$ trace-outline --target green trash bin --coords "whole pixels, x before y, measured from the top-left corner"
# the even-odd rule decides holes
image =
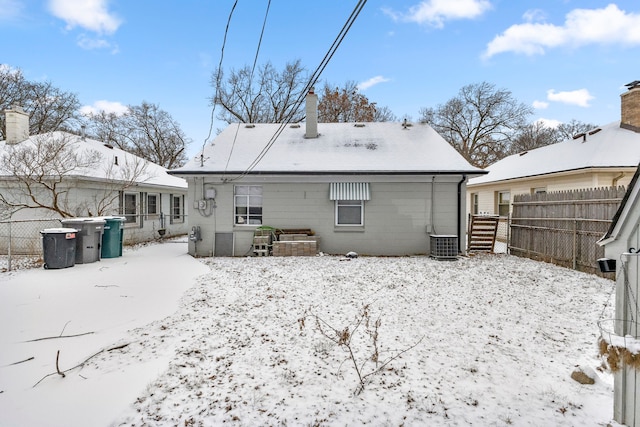
[[[122,256],[124,224],[125,218],[123,217],[101,217],[105,222],[104,227],[104,231],[102,235],[102,239],[101,254],[102,258],[113,258]]]
[[[52,228],[50,229],[45,229],[40,232],[42,236],[44,267],[46,269],[59,269],[75,266],[76,250],[76,236],[77,230],[73,228]]]
[[[105,220],[96,218],[74,218],[61,220],[62,226],[70,228],[74,228],[78,230],[76,234],[76,254],[75,263],[79,264],[95,262],[100,260],[101,250],[101,242]]]

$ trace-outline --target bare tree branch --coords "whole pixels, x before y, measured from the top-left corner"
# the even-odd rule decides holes
[[[459,91],[458,95],[445,103],[434,108],[425,108],[421,110],[421,122],[428,123],[441,135],[463,156],[473,165],[484,168],[508,154],[513,139],[521,127],[526,123],[526,119],[532,112],[531,107],[516,101],[510,92],[504,89],[498,89],[492,84],[483,82],[465,86]]]
[[[214,72],[211,80],[213,87],[218,89],[210,101],[221,108],[217,118],[228,123],[240,122],[247,123],[282,123],[286,121],[298,122],[304,119],[304,107],[296,104],[306,83],[305,71],[299,59],[291,63],[287,63],[283,71],[278,72],[270,62],[258,68],[257,73],[252,73],[252,67],[246,66],[238,70],[231,70],[229,75],[225,80],[223,70],[218,69]]]

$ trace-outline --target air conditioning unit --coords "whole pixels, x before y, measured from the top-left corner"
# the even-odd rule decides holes
[[[458,236],[454,235],[430,235],[430,256],[437,259],[457,259],[458,255]]]

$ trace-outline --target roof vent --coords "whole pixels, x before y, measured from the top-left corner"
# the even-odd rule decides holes
[[[519,155],[519,156],[523,156],[527,154],[529,152],[527,151],[523,151],[525,152],[521,152]]]
[[[249,123],[250,124],[246,124],[245,127],[246,128],[255,128],[255,124]]]
[[[625,88],[626,86],[628,90],[631,90],[639,86],[640,86],[640,82],[639,80],[635,80],[625,85]]]
[[[585,143],[587,134],[583,132],[578,134],[577,134],[573,136],[573,139],[576,140],[582,138],[583,138],[583,143],[584,141]]]
[[[365,124],[363,123],[356,123],[355,122],[354,127],[361,127],[359,128],[365,127]]]
[[[590,135],[593,135],[601,131],[603,129],[599,128],[597,128],[587,133]]]
[[[106,143],[104,143],[104,146],[107,148],[112,149],[114,148],[113,145]]]

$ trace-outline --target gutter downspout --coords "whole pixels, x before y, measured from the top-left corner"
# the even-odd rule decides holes
[[[463,183],[466,181],[467,177],[464,173],[461,179],[458,184],[457,189],[458,198],[457,205],[457,210],[458,232],[458,253],[462,253],[461,249],[462,245],[462,226],[461,215],[462,213],[461,190]]]
[[[626,173],[622,172],[612,180],[612,185],[613,187],[617,187],[618,183],[619,180],[625,176],[625,174]]]

